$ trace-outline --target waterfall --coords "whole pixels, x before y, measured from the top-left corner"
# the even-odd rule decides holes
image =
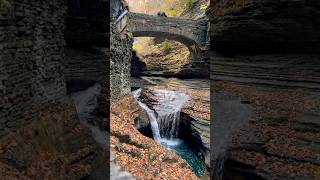
[[[97,83],[96,84],[92,86],[85,90],[76,92],[71,94],[72,99],[73,98],[76,108],[78,117],[83,124],[90,128],[93,138],[100,144],[102,148],[107,148],[106,144],[108,143],[107,135],[108,136],[106,131],[100,130],[99,127],[88,122],[97,122],[100,118],[96,116],[92,114],[91,114],[98,105],[98,96],[100,95],[101,91],[101,85]]]
[[[176,91],[160,90],[156,90],[155,92],[154,90],[154,95],[157,99],[159,103],[159,104],[154,107],[158,115],[157,120],[160,126],[160,134],[162,138],[166,138],[170,139],[177,138],[178,136],[180,120],[180,114],[182,106],[188,101],[189,97],[189,96],[183,93],[175,92]]]
[[[150,120],[150,122],[153,134],[154,140],[157,142],[159,142],[161,137],[160,136],[159,126],[158,125],[156,116],[154,111],[150,109],[143,103],[139,101],[138,102],[139,106],[144,109],[147,113]],[[137,100],[140,95],[141,91],[141,89],[137,89],[139,90],[133,91],[133,95],[136,100]]]
[[[183,106],[189,101],[190,97],[186,94],[178,92],[166,90],[160,90],[158,89],[152,90],[150,98],[150,103],[152,103],[152,107],[146,105],[142,101],[142,88],[132,91],[134,97],[137,101],[140,107],[145,110],[149,118],[149,121],[154,140],[161,145],[170,151],[175,153],[187,161],[190,166],[197,176],[201,177],[204,173],[205,169],[205,164],[198,151],[194,151],[195,149],[187,143],[181,135],[179,135],[179,129],[183,123],[180,120],[180,113]],[[149,136],[149,131],[144,131],[147,129],[143,129],[143,132],[147,132]]]
[[[154,106],[155,111],[150,109],[142,102],[138,101],[141,92],[141,88],[133,92],[134,97],[138,102],[141,108],[143,108],[147,113],[149,117],[152,130],[155,141],[159,143],[173,145],[174,145],[180,142],[174,138],[178,137],[179,128],[180,120],[180,113],[182,106],[189,100],[189,96],[185,94],[172,91],[162,90],[155,90],[153,94],[160,103]]]
[[[98,102],[97,99],[99,95],[101,92],[101,85],[97,83],[95,84],[87,89],[88,90],[79,91],[71,94],[71,96],[74,100],[74,101],[78,115],[80,119],[84,119],[88,118],[88,114],[89,114],[98,106]]]

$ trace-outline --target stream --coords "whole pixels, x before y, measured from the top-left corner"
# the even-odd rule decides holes
[[[154,140],[168,149],[174,152],[179,155],[188,162],[189,165],[194,172],[199,177],[203,175],[205,170],[205,166],[200,154],[189,144],[179,136],[180,112],[184,104],[188,103],[190,97],[186,94],[178,92],[161,89],[155,90],[153,93],[159,103],[153,107],[155,109],[152,110],[145,104],[139,101],[139,97],[141,92],[141,87],[145,87],[157,85],[162,85],[198,89],[205,88],[209,88],[209,81],[202,79],[185,79],[183,80],[175,78],[151,77],[142,77],[140,78],[132,78],[132,92],[134,97],[138,102],[141,108],[145,110],[149,117],[151,127]]]

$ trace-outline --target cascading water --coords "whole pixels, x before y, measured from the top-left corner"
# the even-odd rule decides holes
[[[158,125],[156,116],[153,110],[149,109],[148,106],[143,103],[139,101],[138,102],[139,106],[144,109],[147,113],[149,117],[152,130],[154,139],[156,142],[160,142],[161,137],[160,134],[159,127]],[[133,92],[134,99],[135,98],[136,100],[140,96],[141,90],[142,89],[139,89]]]
[[[154,92],[155,97],[159,100],[159,104],[154,107],[158,115],[158,116],[157,120],[160,125],[160,131],[161,137],[170,139],[177,138],[178,136],[180,120],[180,112],[183,105],[189,100],[189,96],[185,94],[172,91],[162,90],[158,90]]]
[[[154,110],[150,109],[147,105],[139,101],[139,98],[141,93],[141,89],[132,92],[134,97],[138,102],[141,108],[145,110],[149,117],[151,128],[153,135],[154,140],[168,149],[178,154],[187,161],[195,173],[200,176],[202,175],[204,170],[203,163],[199,156],[195,153],[189,145],[181,139],[178,136],[180,121],[180,112],[183,105],[189,100],[189,96],[183,93],[173,91],[161,90],[154,90],[153,93],[154,97],[157,99],[158,103],[153,106]]]
[[[101,86],[97,83],[93,86],[92,86],[85,90],[73,93],[71,95],[74,101],[79,119],[83,123],[88,127],[89,127],[92,133],[93,137],[101,146],[101,147],[105,148],[108,141],[107,138],[107,132],[101,130],[96,126],[89,123],[88,122],[88,121],[93,122],[99,118],[94,115],[91,114],[98,105],[98,96],[100,95],[101,91]]]
[[[162,143],[172,143],[167,141],[170,140],[174,141],[178,136],[180,120],[180,112],[183,105],[188,101],[189,97],[188,95],[182,93],[178,93],[173,91],[161,90],[156,90],[153,95],[160,102],[154,106],[154,111],[149,108],[142,102],[138,101],[139,105],[146,111],[150,119],[150,122],[154,138],[157,142]],[[142,89],[139,89],[133,92],[134,98],[138,100]]]

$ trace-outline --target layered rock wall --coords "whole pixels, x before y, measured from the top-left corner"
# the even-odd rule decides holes
[[[70,84],[79,84],[79,82],[98,82],[101,84],[107,84],[106,79],[108,79],[107,74],[109,65],[108,58],[108,48],[109,44],[108,40],[109,24],[107,23],[109,10],[106,1],[94,1],[84,0],[80,1],[76,0],[68,0],[68,9],[66,19],[66,25],[65,38],[67,46],[66,49],[66,58],[64,62],[65,69],[64,71],[67,83]]]
[[[15,129],[22,126],[25,122],[29,120],[42,108],[48,104],[63,98],[66,92],[62,61],[64,58],[64,49],[65,45],[64,36],[64,19],[66,12],[66,2],[63,0],[52,1],[48,0],[40,1],[14,0],[0,0],[0,7],[0,80],[0,137]]]
[[[211,156],[214,170],[212,175],[216,179],[222,178],[222,172],[225,179],[243,178],[254,179],[316,179],[320,167],[315,159],[320,155],[316,145],[312,144],[310,137],[315,141],[319,141],[319,135],[317,131],[319,124],[315,119],[319,119],[319,81],[320,74],[319,47],[320,7],[318,1],[278,1],[272,0],[252,1],[248,0],[240,1],[231,1],[221,0],[212,2],[210,11],[211,37],[211,50],[210,54],[212,87],[211,88],[213,122],[211,134],[213,151]],[[229,114],[227,110],[232,110]]]
[[[310,0],[302,0],[296,1],[286,0],[282,1],[270,0],[263,0],[259,1],[245,0],[241,1],[233,0],[216,0],[211,3],[210,17],[211,31],[211,45],[216,49],[232,48],[228,51],[233,51],[240,52],[244,50],[253,52],[270,50],[274,50],[294,49],[299,51],[304,50],[311,51],[315,51],[319,48],[320,26],[320,5],[318,1]]]

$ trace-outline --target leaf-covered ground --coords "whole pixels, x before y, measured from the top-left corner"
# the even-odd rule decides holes
[[[89,177],[96,168],[97,161],[104,161],[106,157],[104,157],[102,150],[96,144],[90,134],[88,128],[81,124],[77,117],[74,105],[63,105],[59,104],[51,107],[38,114],[40,115],[15,132],[3,137],[0,146],[0,179],[8,180],[33,179],[63,180],[64,179],[81,179]]]
[[[134,119],[142,111],[131,95],[124,97],[118,101],[111,104],[110,126],[111,132],[111,150],[120,166],[125,170],[129,172],[138,179],[198,179],[196,176],[188,166],[187,162],[174,153],[166,149],[161,145],[155,142],[154,140],[143,135],[134,127]]]

